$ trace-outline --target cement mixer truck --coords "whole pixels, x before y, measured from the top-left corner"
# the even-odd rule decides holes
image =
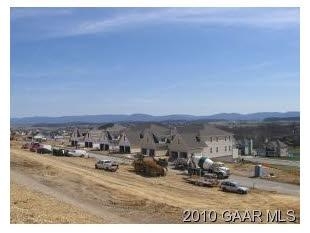
[[[230,174],[230,170],[221,162],[215,162],[208,158],[209,157],[198,155],[193,155],[189,158],[188,165],[188,173],[191,175],[195,174],[198,175],[203,176],[209,173],[216,174],[217,178],[221,179],[228,178]]]

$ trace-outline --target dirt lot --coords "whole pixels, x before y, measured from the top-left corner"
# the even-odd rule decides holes
[[[29,189],[24,186],[18,185],[15,183],[11,183],[11,223],[105,223],[104,219],[88,213],[74,206],[58,200],[51,196]]]
[[[299,222],[299,197],[253,190],[247,195],[241,195],[222,192],[216,188],[206,188],[195,186],[184,182],[184,176],[170,171],[166,177],[154,178],[146,178],[134,173],[130,165],[122,165],[116,173],[94,170],[95,159],[60,157],[38,154],[19,149],[21,144],[13,143],[11,147],[11,222],[50,222],[61,223],[63,218],[65,222],[80,222],[135,223],[182,223],[183,210],[214,210],[220,213],[224,210],[260,210],[264,213],[268,210],[281,210],[285,212],[289,209],[293,209],[297,217],[296,222]],[[23,207],[23,211],[16,212],[21,206],[16,193],[25,192],[29,197],[27,203]],[[73,206],[72,210],[76,215],[61,209],[63,203]],[[46,206],[53,206],[58,210],[46,214]],[[20,189],[21,185],[26,185],[27,189]],[[219,218],[217,222],[222,223],[223,219]],[[29,210],[35,205],[36,209]],[[31,217],[36,216],[34,221]]]
[[[261,179],[268,179],[268,180],[281,182],[295,184],[299,185],[300,183],[300,169],[297,167],[288,166],[280,165],[264,164],[263,167],[263,171],[264,175]],[[250,177],[254,175],[254,164],[252,163],[242,162],[244,163],[226,163],[226,164],[231,170],[232,174],[243,176]],[[273,174],[273,176],[269,176],[269,174]]]

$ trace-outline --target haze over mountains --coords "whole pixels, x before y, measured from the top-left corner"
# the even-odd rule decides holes
[[[160,116],[156,116],[145,114],[132,114],[128,115],[124,114],[115,114],[93,115],[68,116],[56,117],[35,117],[11,118],[11,124],[15,125],[18,124],[23,124],[27,125],[43,123],[50,124],[69,123],[76,122],[99,123],[120,122],[152,122],[171,121],[175,121],[179,120],[183,121],[206,120],[218,120],[237,121],[241,120],[254,121],[261,121],[267,118],[291,118],[300,116],[300,112],[293,111],[284,113],[278,112],[260,112],[247,114],[231,113],[223,113],[205,116],[198,116],[182,114],[177,114]]]

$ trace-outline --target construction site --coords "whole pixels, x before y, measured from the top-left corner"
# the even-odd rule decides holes
[[[246,195],[240,195],[240,193],[224,192],[219,185],[220,179],[217,183],[203,182],[195,178],[197,174],[190,176],[186,170],[177,170],[165,161],[144,156],[134,159],[129,156],[123,156],[106,152],[98,152],[88,151],[87,156],[61,156],[45,153],[40,150],[35,152],[24,148],[25,142],[19,138],[14,138],[11,142],[11,223],[184,223],[184,212],[189,211],[214,211],[220,214],[226,211],[240,211],[241,216],[243,212],[255,210],[265,213],[269,211],[283,211],[282,219],[289,210],[294,212],[294,223],[300,223],[300,206],[299,187],[292,177],[299,182],[299,171],[294,173],[290,170],[271,168],[278,176],[283,183],[283,189],[273,189],[259,188],[259,181],[247,186],[248,191]],[[247,176],[250,170],[249,165],[228,164],[232,178]],[[99,161],[108,162],[107,158],[113,161],[117,166],[112,172],[102,168]],[[255,223],[268,223],[267,216],[263,214],[262,220]],[[234,223],[254,223],[238,218]],[[226,223],[225,219],[219,217],[214,223]],[[283,179],[283,177],[291,177],[289,181]],[[199,223],[209,223],[200,219]],[[289,190],[293,186],[296,190]],[[270,183],[271,186],[279,183]],[[258,179],[264,182],[264,178]]]

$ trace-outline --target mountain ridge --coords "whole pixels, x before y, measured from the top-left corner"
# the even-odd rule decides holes
[[[136,122],[140,121],[145,122],[155,121],[153,122],[183,120],[183,121],[206,120],[218,120],[237,121],[241,120],[256,121],[261,121],[267,118],[280,118],[299,117],[301,112],[295,111],[290,111],[288,112],[259,112],[246,114],[234,113],[221,113],[203,116],[199,116],[186,114],[174,114],[159,116],[155,116],[148,114],[137,113],[133,114],[111,114],[89,115],[65,116],[56,117],[38,116],[28,117],[14,118],[10,118],[11,124],[27,124],[50,123],[48,124],[57,123],[80,122],[99,123],[122,122]]]

